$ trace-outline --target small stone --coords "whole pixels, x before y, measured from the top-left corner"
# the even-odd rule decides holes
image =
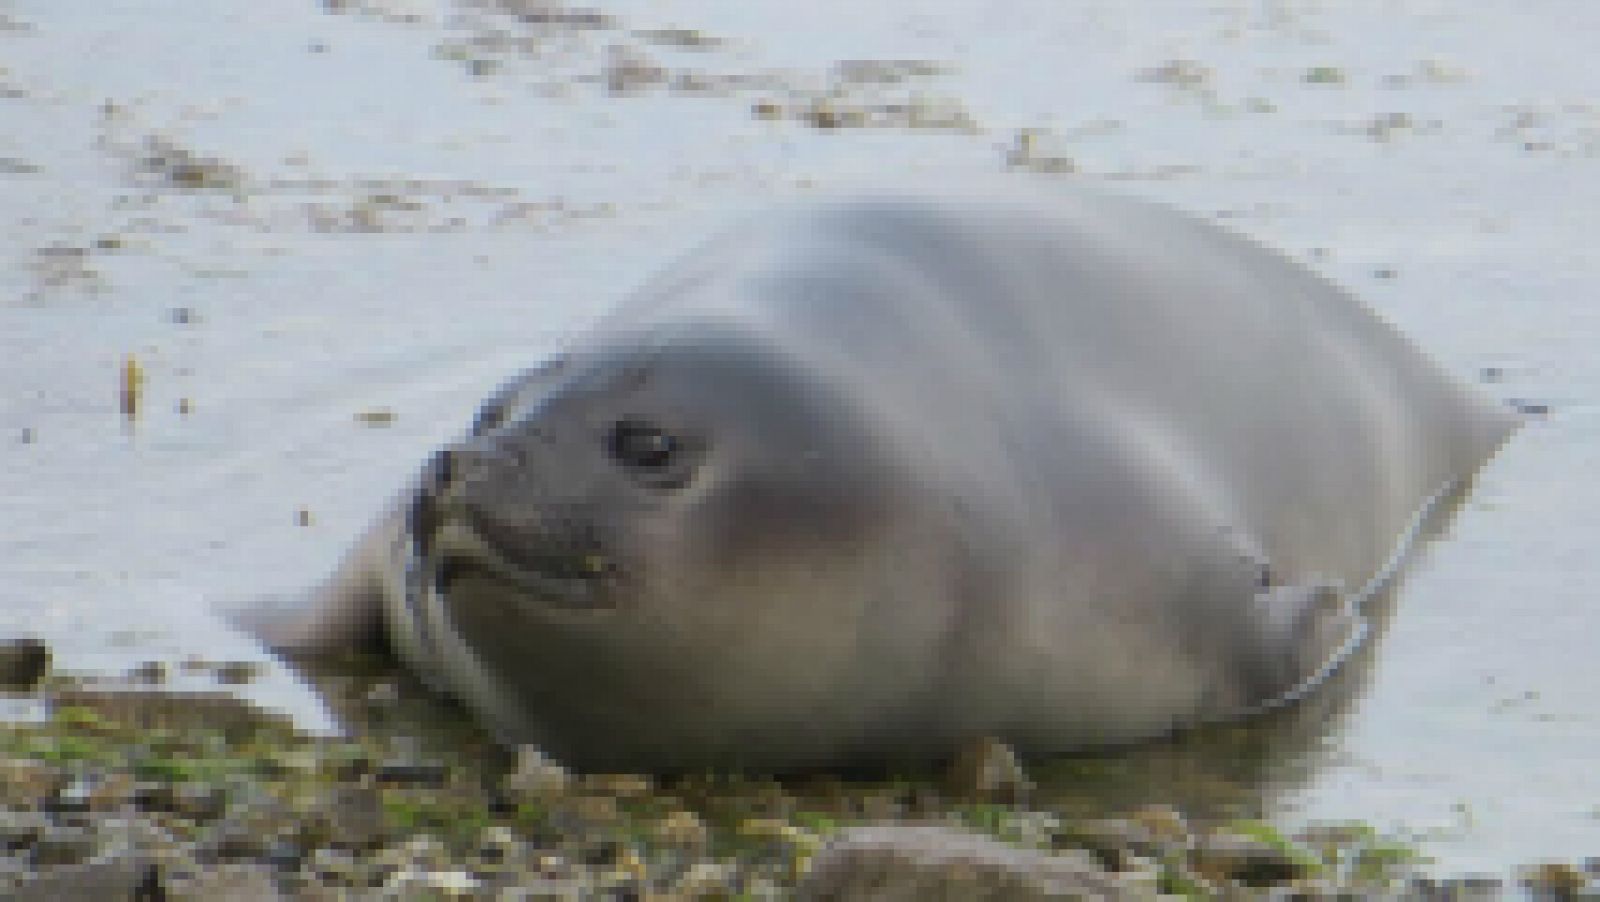
[[[1199,840],[1191,856],[1195,871],[1208,879],[1219,881],[1236,881],[1249,886],[1271,886],[1301,879],[1311,874],[1315,857],[1308,850],[1302,855],[1295,855],[1289,848],[1267,843],[1225,830],[1207,834]]]
[[[448,864],[449,850],[436,838],[427,834],[418,834],[404,840],[397,848],[400,858],[419,870],[440,870]]]
[[[0,788],[8,804],[17,808],[20,801],[29,805],[46,800],[55,793],[62,781],[62,776],[57,769],[40,761],[15,759],[0,761]]]
[[[816,834],[783,820],[770,818],[751,818],[740,823],[738,830],[740,836],[750,839],[765,841],[779,847],[807,856],[815,852],[820,846],[822,841]]]
[[[448,782],[449,770],[445,765],[431,762],[389,761],[380,764],[374,772],[374,779],[379,785],[388,786],[426,787],[435,788],[443,787]]]
[[[355,415],[356,421],[364,425],[372,427],[385,427],[393,424],[397,418],[397,414],[393,410],[386,408],[375,408],[358,412]]]
[[[45,804],[45,810],[58,813],[78,813],[90,811],[94,785],[90,779],[80,777],[72,780],[61,787]]]
[[[946,782],[952,793],[960,797],[1012,804],[1022,801],[1033,788],[1013,748],[992,737],[986,737],[963,747],[949,771]]]
[[[571,819],[573,828],[577,830],[597,830],[616,825],[621,819],[621,811],[614,797],[606,796],[583,795],[570,797],[563,802],[560,809],[561,813]]]
[[[521,858],[526,850],[526,846],[509,827],[502,825],[491,825],[482,831],[478,844],[478,856],[482,861],[492,864],[503,864]]]
[[[881,825],[851,828],[840,833],[813,857],[808,874],[800,883],[796,897],[806,900],[865,898],[882,899],[988,899],[1031,900],[1053,898],[1121,898],[1131,895],[1119,875],[1108,874],[1087,853],[1053,853],[1010,846],[982,835],[940,826],[915,825]]]
[[[1519,876],[1519,883],[1541,898],[1574,899],[1589,886],[1589,878],[1578,868],[1565,862],[1546,862],[1526,868]]]
[[[326,882],[341,886],[354,886],[361,868],[354,856],[346,851],[324,846],[313,851],[302,866],[302,870]]]
[[[1519,413],[1529,416],[1545,416],[1549,414],[1551,409],[1549,405],[1545,403],[1526,399],[1512,398],[1506,402]]]
[[[37,867],[47,867],[77,864],[86,860],[97,852],[98,844],[86,828],[50,825],[37,836],[31,848],[31,861]]]
[[[16,852],[33,845],[36,840],[51,824],[46,816],[36,812],[8,810],[0,809],[0,848],[7,852]]]
[[[60,788],[53,797],[47,800],[43,808],[53,813],[83,813],[92,811],[103,812],[115,810],[133,798],[135,785],[126,774],[111,774],[104,776],[75,778]]]
[[[39,639],[28,637],[0,641],[0,689],[11,690],[23,690],[33,688],[45,675],[50,668],[51,654],[47,645]]]
[[[168,677],[167,665],[163,662],[151,660],[143,662],[128,671],[129,680],[135,682],[154,685],[165,683]]]
[[[734,865],[723,862],[703,861],[691,865],[677,882],[675,889],[678,895],[683,898],[722,897],[735,897],[734,884],[737,874],[737,869]]]
[[[565,794],[571,786],[572,778],[567,769],[549,759],[540,749],[530,744],[518,747],[516,768],[504,779],[504,790],[514,800],[543,798]]]
[[[374,709],[383,710],[392,709],[400,703],[400,695],[397,685],[391,681],[384,681],[376,684],[364,695],[363,702],[368,706]]]
[[[709,836],[709,831],[699,816],[689,811],[674,811],[664,816],[652,826],[652,833],[659,841],[667,845],[684,848],[699,848],[705,845]]]
[[[403,873],[387,883],[385,888],[391,890],[414,890],[433,891],[428,896],[449,899],[461,899],[474,897],[480,886],[480,882],[465,870],[451,870]]]
[[[266,902],[283,898],[278,891],[272,869],[258,864],[228,864],[201,869],[193,874],[171,875],[164,869],[161,873],[162,882],[158,893],[135,898],[160,899],[164,902],[210,902],[214,900],[232,900],[236,902]]]
[[[1408,881],[1407,897],[1431,900],[1448,900],[1452,902],[1496,902],[1506,897],[1506,889],[1502,881],[1492,876],[1480,875],[1474,876],[1439,878],[1423,876],[1416,877]]]
[[[217,663],[212,671],[214,680],[219,683],[225,685],[244,685],[250,683],[260,675],[262,667],[259,663],[246,661],[230,661]]]
[[[227,796],[224,790],[219,787],[203,782],[186,782],[175,787],[173,796],[174,812],[188,818],[199,821],[209,821],[220,817],[226,810]]]
[[[582,778],[580,785],[583,790],[620,798],[627,798],[641,796],[649,793],[652,788],[652,782],[647,776],[635,774],[591,774]]]
[[[153,878],[159,879],[154,868],[141,854],[125,853],[108,858],[45,869],[35,868],[24,881],[7,892],[6,898],[15,902],[60,902],[64,900],[135,899],[162,898],[149,893]],[[159,882],[154,882],[154,888],[159,892]]]
[[[176,791],[173,785],[166,782],[144,781],[134,785],[131,795],[132,804],[140,811],[150,813],[171,813],[176,811]]]
[[[1055,838],[1055,846],[1080,849],[1094,855],[1106,869],[1116,871],[1129,870],[1136,855],[1141,852],[1148,854],[1156,852],[1146,831],[1132,821],[1121,819],[1102,819],[1077,822],[1065,825]]]
[[[252,825],[235,820],[221,821],[205,834],[200,846],[206,858],[224,862],[245,861],[265,858],[270,846],[269,837],[262,836]]]
[[[1143,828],[1151,839],[1158,843],[1173,845],[1181,845],[1187,842],[1190,833],[1189,826],[1180,812],[1170,805],[1149,805],[1134,812],[1128,817],[1129,821]]]
[[[372,785],[340,786],[333,791],[332,805],[327,814],[329,827],[335,842],[347,849],[371,849],[383,841],[383,812],[381,791]]]

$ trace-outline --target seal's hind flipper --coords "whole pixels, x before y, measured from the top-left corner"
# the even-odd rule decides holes
[[[1253,598],[1259,631],[1256,654],[1247,666],[1247,683],[1254,708],[1264,710],[1292,703],[1325,681],[1339,665],[1358,648],[1368,633],[1368,625],[1358,608],[1356,599],[1335,581],[1263,587]]]

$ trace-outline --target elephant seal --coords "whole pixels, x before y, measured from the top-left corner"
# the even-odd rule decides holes
[[[795,205],[744,219],[653,280],[556,359],[514,379],[488,401],[467,435],[439,452],[405,500],[371,532],[308,617],[280,619],[263,633],[283,649],[336,648],[381,622],[398,654],[437,688],[463,699],[506,741],[535,743],[566,763],[589,769],[749,768],[770,771],[937,760],[975,736],[999,737],[1027,756],[1137,740],[1282,704],[1311,688],[1362,639],[1361,601],[1388,577],[1431,503],[1468,479],[1516,426],[1513,414],[1443,371],[1349,295],[1278,254],[1185,214],[1084,188],[1051,185],[1032,194],[884,191]]]

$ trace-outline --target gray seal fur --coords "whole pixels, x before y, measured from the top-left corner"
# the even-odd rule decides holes
[[[259,618],[267,640],[292,651],[339,647],[380,620],[399,655],[438,689],[462,698],[507,742],[533,742],[570,764],[593,769],[800,768],[936,760],[975,736],[999,737],[1027,756],[1134,741],[1292,701],[1320,681],[1364,636],[1360,604],[1392,571],[1430,504],[1466,482],[1516,425],[1513,414],[1441,369],[1351,296],[1282,256],[1192,217],[1149,203],[1052,183],[1032,194],[885,191],[794,205],[741,220],[648,284],[558,358],[511,381],[487,403],[469,434],[438,453],[406,499],[370,533],[307,616]]]

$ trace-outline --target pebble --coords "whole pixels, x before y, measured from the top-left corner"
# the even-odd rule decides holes
[[[691,849],[703,847],[708,841],[709,831],[699,816],[690,811],[675,811],[666,815],[655,823],[652,828],[653,835],[661,842],[670,846]]]
[[[22,637],[0,641],[0,689],[15,691],[29,689],[35,686],[49,670],[52,656],[47,645],[36,638]]]
[[[516,801],[541,799],[566,793],[572,785],[572,778],[567,769],[549,759],[537,747],[525,745],[518,748],[516,767],[504,780],[503,787],[507,795]]]
[[[326,814],[331,834],[340,845],[353,849],[369,849],[381,844],[383,837],[383,815],[381,794],[377,788],[363,783],[352,786],[342,786],[333,790],[330,807]]]
[[[449,774],[448,768],[442,764],[429,762],[391,761],[380,764],[373,775],[376,782],[382,786],[395,786],[440,788],[446,784]]]
[[[1197,873],[1213,881],[1242,883],[1249,886],[1264,886],[1292,881],[1308,876],[1311,869],[1309,852],[1304,856],[1296,856],[1285,849],[1226,831],[1218,831],[1206,835],[1199,840],[1193,854],[1193,867]]]
[[[1538,864],[1527,868],[1521,873],[1519,882],[1538,896],[1560,899],[1576,898],[1587,890],[1592,890],[1591,880],[1582,870],[1567,863],[1552,862]]]
[[[270,869],[260,865],[232,864],[204,870],[181,877],[169,877],[164,874],[159,898],[166,902],[214,902],[221,899],[230,902],[273,902],[285,898],[277,889],[273,873]]]
[[[0,848],[8,852],[15,852],[32,846],[37,839],[50,825],[49,818],[36,812],[9,810],[0,810]]]
[[[42,867],[77,864],[86,860],[95,854],[98,848],[96,837],[86,828],[49,824],[35,837],[31,847],[31,861],[35,866]]]
[[[986,737],[968,745],[961,750],[947,775],[947,782],[952,793],[958,797],[1008,804],[1020,803],[1033,788],[1033,783],[1028,777],[1015,751],[1009,746],[994,738]]]
[[[1012,847],[985,836],[941,826],[881,825],[845,829],[816,854],[796,896],[802,900],[845,899],[961,899],[1028,900],[1056,898],[1106,899],[1127,897],[1134,889],[1114,874],[1107,874],[1088,853],[1050,852]]]
[[[61,902],[65,900],[126,899],[142,898],[137,893],[149,886],[152,870],[142,856],[124,854],[90,862],[55,868],[45,871],[35,870],[6,894],[6,898],[15,902]]]

